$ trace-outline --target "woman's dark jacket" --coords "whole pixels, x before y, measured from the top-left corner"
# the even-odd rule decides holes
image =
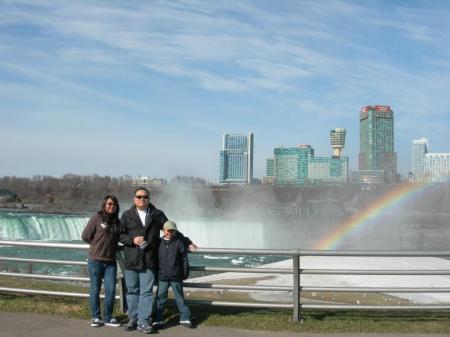
[[[121,221],[121,228],[120,241],[124,246],[125,268],[133,270],[151,269],[156,270],[158,262],[158,249],[160,232],[164,224],[168,219],[164,213],[153,205],[149,203],[145,224],[142,224],[136,208],[137,207],[133,206],[122,214]],[[141,249],[133,243],[133,239],[138,236],[143,236],[148,245],[145,249]],[[193,244],[188,238],[177,232],[179,237],[188,245]]]
[[[172,281],[181,282],[189,277],[189,273],[188,250],[185,244],[177,237],[174,237],[170,240],[160,239],[159,250],[158,249],[159,257],[159,267],[158,274],[159,280],[166,281]]]
[[[92,216],[82,232],[81,237],[84,241],[90,244],[89,251],[89,255],[92,259],[109,262],[113,262],[116,261],[116,253],[118,249],[118,245],[120,232],[120,223],[118,219],[114,221],[109,225],[103,221],[103,217],[99,214]]]

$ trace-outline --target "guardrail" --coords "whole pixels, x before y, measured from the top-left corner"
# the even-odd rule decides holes
[[[288,292],[292,298],[292,303],[284,303],[276,302],[270,303],[258,302],[194,301],[190,302],[224,306],[270,308],[287,308],[292,309],[292,321],[298,321],[303,319],[302,311],[310,309],[324,310],[450,310],[450,305],[359,305],[332,303],[303,303],[300,297],[300,292],[373,293],[450,293],[450,287],[338,287],[306,286],[301,283],[302,275],[408,275],[413,276],[420,275],[425,276],[450,275],[450,270],[430,270],[424,269],[400,270],[324,269],[301,269],[302,258],[307,256],[376,257],[431,257],[446,258],[450,257],[450,252],[432,251],[427,252],[411,251],[404,252],[398,251],[330,251],[296,250],[230,249],[199,249],[191,254],[232,254],[262,256],[276,255],[289,257],[292,261],[292,268],[268,268],[262,267],[242,268],[191,266],[191,270],[215,273],[236,272],[241,273],[292,274],[292,286],[274,285],[267,286],[255,285],[229,285],[210,283],[197,283],[192,281],[183,283],[186,289],[195,288],[241,291]],[[0,246],[12,246],[75,249],[87,250],[89,246],[85,244],[71,244],[32,242],[0,241]],[[87,277],[62,276],[24,273],[0,272],[0,276],[5,276],[68,281],[90,282]],[[0,287],[0,292],[7,292],[76,297],[88,297],[89,294],[47,291],[27,289]],[[61,260],[16,258],[0,256],[0,261],[12,261],[22,263],[34,263],[80,265],[86,265],[86,262]],[[118,275],[119,287],[119,294],[116,298],[120,299],[121,310],[126,310],[125,295],[125,284],[122,274],[123,266],[119,258],[119,271]]]

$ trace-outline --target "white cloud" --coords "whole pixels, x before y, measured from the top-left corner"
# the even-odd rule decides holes
[[[356,135],[357,113],[360,107],[367,104],[390,104],[396,112],[396,129],[403,131],[398,136],[399,144],[407,144],[411,126],[443,135],[448,129],[450,104],[447,99],[450,80],[448,58],[450,54],[448,5],[444,2],[432,5],[414,2],[405,7],[390,2],[328,1],[285,1],[281,2],[237,1],[233,2],[177,1],[128,2],[112,1],[30,1],[6,1],[0,4],[0,64],[2,95],[10,105],[0,108],[0,113],[20,107],[49,119],[59,109],[67,114],[96,117],[116,113],[126,125],[136,119],[146,119],[138,124],[161,128],[171,124],[212,132],[216,120],[236,119],[237,111],[244,111],[239,120],[241,128],[265,130],[275,146],[286,133],[297,133],[299,128],[309,129],[309,137],[327,137],[314,130],[319,119],[326,129],[337,126],[346,127]],[[281,126],[269,125],[277,120],[289,120]]]

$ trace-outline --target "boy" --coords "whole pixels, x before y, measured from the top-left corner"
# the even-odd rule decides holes
[[[163,226],[163,237],[161,238],[158,252],[159,258],[159,263],[157,301],[156,320],[153,326],[157,327],[165,324],[162,319],[165,306],[167,302],[168,290],[170,285],[175,296],[177,306],[180,312],[180,324],[185,327],[192,328],[192,324],[190,320],[190,311],[185,303],[183,291],[183,280],[187,279],[189,275],[188,251],[186,246],[175,234],[177,230],[176,224],[171,221],[166,221]]]

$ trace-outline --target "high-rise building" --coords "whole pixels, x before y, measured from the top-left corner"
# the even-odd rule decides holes
[[[450,153],[432,153],[428,152],[428,139],[424,138],[412,141],[412,181],[418,183],[429,183],[448,182],[450,178]]]
[[[266,176],[263,177],[262,182],[264,184],[272,184],[274,183],[275,165],[275,159],[273,158],[267,158],[266,163]]]
[[[344,149],[345,143],[346,129],[344,128],[335,128],[330,130],[330,138],[331,144],[333,151],[333,157],[339,158],[341,155],[343,147]]]
[[[348,182],[348,157],[334,157],[310,157],[308,165],[308,182],[311,184],[326,184],[335,183],[339,184]]]
[[[274,158],[268,158],[266,161],[266,176],[268,177],[272,177],[274,176],[275,160]]]
[[[426,155],[428,152],[428,141],[425,137],[420,139],[414,140],[412,142],[411,164],[412,170],[412,182],[424,182],[425,180]]]
[[[220,170],[219,183],[224,184],[251,184],[253,179],[253,133],[249,133],[248,135],[240,134],[225,134],[223,137],[223,148],[220,154]]]
[[[275,185],[295,185],[306,184],[308,181],[308,164],[309,158],[314,155],[314,151],[310,145],[299,145],[298,147],[286,148],[274,148],[275,166]]]
[[[397,172],[397,156],[394,150],[394,113],[389,106],[374,105],[376,106],[365,106],[360,111],[360,142],[359,165],[359,170],[384,170],[386,179],[388,183],[395,181]]]
[[[339,184],[348,182],[348,157],[315,157],[313,148],[309,145],[299,145],[301,146],[290,148],[274,148],[275,162],[275,173],[274,180],[276,185],[292,185],[315,184]]]

